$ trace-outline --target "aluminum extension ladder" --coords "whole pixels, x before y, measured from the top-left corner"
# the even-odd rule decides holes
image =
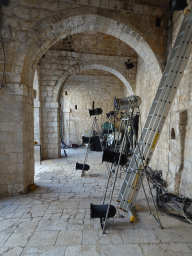
[[[165,68],[160,84],[158,88],[143,129],[140,136],[138,143],[135,149],[129,165],[127,169],[127,172],[118,196],[117,201],[121,203],[119,203],[119,208],[129,213],[129,215],[133,217],[132,212],[132,207],[135,202],[144,177],[145,171],[144,171],[151,159],[158,140],[159,138],[172,103],[186,66],[192,49],[192,12],[187,11],[184,16],[183,22],[182,23],[169,59]]]

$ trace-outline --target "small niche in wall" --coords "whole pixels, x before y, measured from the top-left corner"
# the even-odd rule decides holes
[[[77,109],[77,105],[75,105],[75,109]]]
[[[171,130],[171,139],[175,139],[175,131],[173,127]]]
[[[65,95],[68,95],[67,91],[65,91]]]
[[[93,100],[92,105],[92,109],[94,109],[94,105],[95,105]]]

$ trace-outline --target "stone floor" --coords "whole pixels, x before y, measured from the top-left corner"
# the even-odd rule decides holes
[[[137,214],[137,222],[130,223],[128,214],[124,212],[119,212],[116,217],[108,222],[105,234],[102,234],[99,219],[90,219],[90,203],[97,204],[101,204],[104,194],[108,175],[105,163],[101,164],[101,153],[97,152],[91,152],[88,159],[88,163],[91,167],[85,177],[81,177],[81,170],[75,170],[75,164],[78,160],[82,164],[85,154],[85,149],[81,148],[76,149],[67,149],[67,158],[62,158],[55,160],[47,160],[42,162],[42,164],[36,163],[36,167],[35,182],[37,186],[36,190],[27,194],[14,197],[0,198],[0,255],[7,256],[34,256],[39,255],[50,256],[95,256],[99,255],[104,256],[142,256],[153,255],[157,256],[174,255],[187,256],[192,255],[192,230],[190,225],[164,215],[160,214],[163,229],[160,228],[148,212],[145,197],[141,190],[135,207]],[[114,192],[114,201],[111,203],[116,206],[116,198],[125,173],[122,173],[121,178],[118,178]]]

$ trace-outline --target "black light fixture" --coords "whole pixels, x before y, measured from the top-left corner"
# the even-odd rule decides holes
[[[97,108],[95,109],[89,110],[89,115],[91,116],[95,115],[99,115],[102,114],[102,109],[101,108]]]
[[[123,166],[124,165],[127,163],[127,156],[124,154],[121,155],[120,163],[119,160],[120,154],[119,152],[115,152],[110,150],[111,149],[106,149],[103,151],[102,162],[107,162],[119,164],[118,163]]]
[[[86,164],[82,164],[77,162],[76,165],[76,170],[80,170],[87,171],[90,169],[90,166]]]
[[[171,12],[172,11],[180,11],[184,9],[188,6],[187,1],[188,0],[171,0],[169,4]]]
[[[130,60],[129,58],[126,63],[125,61],[125,65],[128,70],[133,68],[134,66],[134,65]]]
[[[106,214],[109,206],[109,209],[108,218],[114,217],[116,213],[116,208],[112,205],[108,206],[107,204],[103,205],[98,205],[90,204],[90,214],[91,218],[99,218],[101,219],[106,218]]]
[[[88,137],[82,136],[82,140],[83,144],[90,143],[90,144],[95,143],[95,137]]]

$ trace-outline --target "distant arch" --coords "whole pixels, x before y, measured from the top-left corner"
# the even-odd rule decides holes
[[[63,73],[56,82],[54,87],[53,100],[54,102],[58,102],[60,97],[60,94],[62,90],[62,88],[67,79],[73,75],[74,75],[81,72],[81,71],[93,69],[97,69],[106,71],[113,74],[121,80],[127,89],[130,95],[132,95],[134,94],[132,89],[129,83],[122,74],[118,71],[110,67],[104,65],[98,64],[87,64],[85,65],[81,64],[77,64],[70,67],[69,70],[63,72]]]

